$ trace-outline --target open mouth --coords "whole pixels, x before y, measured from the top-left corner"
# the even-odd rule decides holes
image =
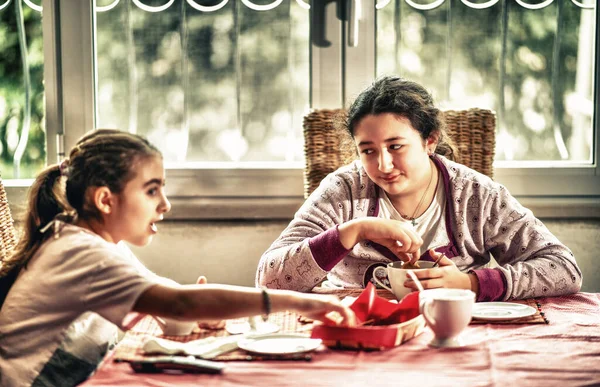
[[[150,227],[152,231],[156,233],[158,230],[156,225],[157,224],[153,222],[153,223],[150,224]]]

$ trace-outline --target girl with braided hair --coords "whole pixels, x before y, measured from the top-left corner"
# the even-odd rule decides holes
[[[0,386],[53,385],[67,386],[79,384],[92,373],[116,337],[117,328],[128,329],[132,312],[191,322],[228,319],[286,310],[293,310],[309,318],[328,320],[327,313],[334,311],[342,315],[342,324],[354,324],[354,314],[334,296],[308,295],[291,291],[277,291],[225,285],[208,284],[180,285],[164,279],[149,271],[121,241],[140,246],[148,244],[158,231],[157,224],[171,208],[164,191],[165,179],[162,156],[158,150],[142,137],[117,130],[95,130],[83,136],[61,164],[51,165],[41,172],[30,189],[28,209],[21,238],[12,256],[0,263],[0,281],[5,294],[0,294]]]

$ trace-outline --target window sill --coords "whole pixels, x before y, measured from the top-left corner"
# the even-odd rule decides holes
[[[173,208],[166,218],[172,220],[213,220],[220,219],[224,220],[241,219],[291,219],[304,201],[303,196],[236,197],[174,196],[172,194],[169,198]],[[539,218],[577,219],[596,218],[600,219],[600,197],[550,197],[516,196],[519,201]],[[12,184],[5,188],[14,220],[21,220],[25,212],[28,186],[16,186]]]
[[[172,210],[167,218],[173,220],[244,219],[284,219],[291,220],[304,201],[303,197],[259,198],[171,198]],[[600,218],[600,197],[594,198],[546,198],[527,197],[523,198],[517,198],[524,206],[528,208],[539,218],[578,219]]]

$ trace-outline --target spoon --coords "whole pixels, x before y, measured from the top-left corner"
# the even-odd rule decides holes
[[[413,272],[412,270],[408,270],[407,273],[416,284],[419,291],[423,291],[424,289],[418,278]]]
[[[432,266],[433,267],[437,267],[441,259],[445,257],[444,253],[443,255],[442,253],[439,258],[436,260]]]

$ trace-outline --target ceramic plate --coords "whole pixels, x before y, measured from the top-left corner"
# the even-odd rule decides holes
[[[302,334],[267,334],[255,336],[251,338],[243,339],[238,342],[239,347],[247,351],[255,353],[273,355],[278,355],[300,353],[311,351],[319,347],[322,343],[322,339],[314,339]]]
[[[495,320],[504,320],[515,319],[530,316],[536,313],[536,309],[530,306],[518,303],[502,302],[485,302],[483,303],[475,303],[473,307],[472,317],[477,319],[494,321]]]

